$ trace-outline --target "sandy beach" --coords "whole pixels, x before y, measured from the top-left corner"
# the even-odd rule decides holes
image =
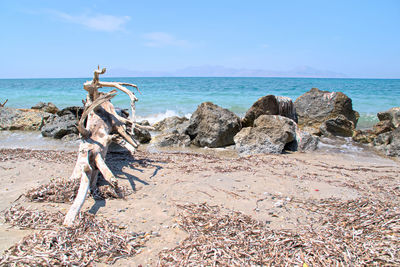
[[[400,164],[398,160],[380,157],[372,152],[357,156],[351,154],[318,152],[310,153],[295,153],[279,155],[257,155],[246,157],[238,157],[233,151],[217,149],[148,152],[147,147],[142,147],[133,157],[126,152],[114,152],[107,155],[107,163],[118,179],[118,184],[134,191],[123,199],[95,200],[89,196],[82,210],[94,213],[96,217],[108,219],[129,231],[155,233],[136,256],[116,261],[115,266],[156,265],[159,260],[159,253],[165,249],[173,249],[189,235],[179,225],[180,205],[206,203],[212,206],[217,205],[224,211],[238,211],[266,224],[267,228],[276,231],[286,229],[295,232],[310,225],[310,220],[315,222],[314,227],[318,227],[318,219],[322,215],[305,208],[307,202],[330,200],[341,201],[364,199],[380,201],[392,205],[399,205]],[[73,169],[76,157],[76,152],[44,150],[0,149],[1,200],[0,209],[4,210],[16,204],[41,210],[60,211],[65,214],[71,203],[35,203],[19,196],[28,190],[47,183],[52,179],[69,177]],[[2,252],[25,236],[37,230],[22,230],[17,227],[11,227],[2,220],[0,227],[0,247]]]

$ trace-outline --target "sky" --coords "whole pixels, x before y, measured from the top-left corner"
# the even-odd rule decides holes
[[[342,73],[349,77],[370,78],[400,78],[400,0],[394,0],[342,0],[328,1],[323,0],[241,1],[231,0],[173,1],[128,1],[109,0],[64,1],[36,1],[0,0],[0,78],[75,77],[90,77],[94,67],[98,65],[113,69],[144,71],[162,71],[167,72],[188,67],[205,66],[222,66],[228,68],[282,71],[305,67]]]

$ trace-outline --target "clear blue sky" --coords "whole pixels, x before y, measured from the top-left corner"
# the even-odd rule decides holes
[[[293,68],[304,66],[344,73],[351,77],[400,78],[400,0],[323,1],[299,1],[242,1],[207,1],[173,1],[109,1],[105,0],[85,1],[41,1],[0,0],[0,78],[25,77],[88,77],[97,64],[111,68],[138,70],[168,71],[191,66],[214,65],[237,68],[276,70],[289,70]]]

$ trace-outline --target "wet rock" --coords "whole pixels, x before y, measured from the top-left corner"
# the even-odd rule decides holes
[[[389,111],[379,112],[377,115],[380,121],[384,121],[387,120],[391,122],[394,126],[396,128],[400,126],[400,107],[395,107],[388,110]]]
[[[0,110],[0,130],[19,130],[36,131],[40,130],[43,126],[45,120],[52,115],[49,113],[33,109],[17,109],[13,108],[1,107]]]
[[[246,113],[242,121],[242,127],[249,127],[253,126],[254,121],[261,115],[279,115],[287,117],[292,119],[296,121],[297,120],[292,100],[290,98],[271,95],[267,95],[260,98],[254,103]]]
[[[385,153],[387,156],[400,157],[400,127],[399,127],[394,130],[389,132],[387,132],[383,133],[377,136],[374,141],[374,145],[375,145],[377,149]]]
[[[341,115],[338,115],[337,117],[329,119],[323,122],[320,128],[320,131],[323,135],[328,137],[333,136],[351,137],[353,136],[353,132],[355,129],[354,124],[353,122],[348,120],[345,116]]]
[[[296,132],[296,125],[294,121],[285,117],[277,115],[260,115],[254,122],[254,127],[244,127],[234,138],[235,144],[235,148],[241,156],[264,153],[280,154],[285,149],[285,145],[295,140]]]
[[[181,134],[177,132],[173,132],[171,133],[163,133],[154,137],[151,142],[153,144],[156,146],[163,147],[186,147],[190,146],[191,142],[191,140],[189,136],[185,134]]]
[[[226,109],[220,107],[210,102],[206,102],[199,105],[197,109],[191,117],[186,132],[190,137],[194,145],[202,147],[222,147],[234,144],[233,137],[240,131],[241,127],[240,118],[232,112]]]
[[[352,107],[352,100],[344,94],[340,92],[336,92],[322,91],[317,88],[312,88],[310,91],[297,98],[294,104],[298,118],[298,124],[300,128],[311,127],[317,130],[319,130],[322,124],[327,120],[336,118],[340,115],[342,115],[349,121],[353,123],[353,127],[356,126],[359,116],[358,112],[354,111]],[[350,134],[346,131],[344,132],[339,130],[338,133]],[[334,124],[337,124],[333,121]]]
[[[184,133],[186,129],[189,124],[189,119],[185,117],[182,117],[175,116],[171,117],[168,117],[161,121],[154,124],[153,127],[154,127],[156,131],[168,132],[172,132],[171,133],[176,131],[180,133]]]
[[[50,102],[46,103],[42,102],[40,102],[38,103],[32,107],[30,108],[33,109],[34,109],[49,113],[54,114],[56,114],[59,110],[54,104]]]
[[[70,113],[64,113],[64,115],[60,116],[52,116],[48,119],[43,127],[42,126],[41,132],[42,136],[47,137],[55,138],[56,139],[60,139],[67,135],[71,134],[75,134],[78,135],[78,131],[76,127],[78,121],[75,115],[74,115]]]

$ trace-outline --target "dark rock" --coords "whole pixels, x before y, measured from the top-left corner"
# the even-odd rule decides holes
[[[352,108],[352,100],[344,94],[340,92],[336,92],[322,91],[316,88],[312,88],[310,91],[297,98],[294,104],[298,118],[298,124],[300,128],[311,127],[318,130],[324,122],[330,119],[334,119],[340,115],[342,115],[349,121],[353,123],[353,127],[356,126],[359,116],[358,112],[354,111]],[[344,134],[348,135],[349,134],[346,130]],[[339,133],[343,133],[341,130]]]
[[[189,124],[189,120],[185,117],[182,117],[174,116],[172,117],[168,117],[161,121],[154,124],[153,127],[154,127],[156,131],[169,132],[174,132],[176,131],[180,133],[184,133],[186,129]]]
[[[396,128],[400,126],[400,107],[395,107],[388,110],[389,111],[379,112],[377,115],[380,121],[384,121],[387,120],[391,122],[394,126]]]
[[[259,116],[264,115],[279,115],[287,117],[296,121],[297,120],[292,100],[290,98],[271,95],[267,95],[260,98],[254,103],[246,113],[242,121],[242,127],[252,127],[254,122]]]
[[[341,115],[338,115],[337,117],[329,119],[322,123],[320,130],[322,134],[323,135],[328,137],[331,136],[336,136],[349,137],[353,136],[353,132],[355,129],[353,122],[348,120],[345,116]]]
[[[42,136],[47,137],[51,137],[56,139],[60,139],[65,136],[71,134],[78,134],[78,129],[77,131],[76,125],[78,122],[76,116],[70,113],[66,113],[65,115],[59,116],[54,116],[54,115],[47,120],[45,124],[42,128],[41,130]]]
[[[254,122],[254,127],[245,127],[234,137],[235,147],[240,156],[254,154],[267,153],[280,154],[285,149],[285,145],[295,140],[296,132],[296,125],[294,121],[285,117],[277,115],[260,115]]]
[[[80,118],[82,115],[84,108],[82,107],[72,106],[63,109],[57,112],[57,116],[72,115],[73,115],[77,118]]]
[[[49,113],[33,109],[17,109],[13,108],[1,107],[0,110],[0,130],[17,130],[36,131],[41,129],[43,125],[45,120],[52,115]]]
[[[385,153],[387,156],[400,157],[400,127],[399,127],[394,130],[389,132],[387,132],[383,133],[377,136],[374,141],[374,145],[375,145],[377,149]]]
[[[186,132],[190,137],[194,145],[202,147],[222,147],[234,144],[233,137],[240,131],[241,127],[240,118],[232,112],[226,109],[224,109],[210,102],[206,102],[199,105],[197,109],[193,114],[189,122]]]
[[[150,124],[148,120],[142,120],[142,121],[137,124],[139,124],[145,126],[150,126]]]
[[[42,102],[40,102],[33,106],[32,109],[36,109],[41,111],[53,114],[56,114],[59,110],[54,104],[50,102],[46,103]]]
[[[185,134],[181,134],[177,132],[174,132],[170,133],[166,132],[159,135],[153,138],[151,143],[155,145],[155,146],[164,147],[186,147],[190,146],[191,142],[191,140],[189,136]]]
[[[129,118],[129,110],[127,109],[123,109],[116,107],[115,106],[115,110],[118,115],[124,118]]]
[[[150,142],[151,138],[151,135],[149,131],[145,129],[135,128],[134,131],[134,136],[133,134],[134,139],[140,142],[141,143],[146,143]]]

